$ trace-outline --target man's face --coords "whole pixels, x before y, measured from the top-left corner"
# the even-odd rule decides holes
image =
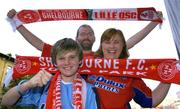
[[[87,51],[85,50],[92,50],[92,47],[95,40],[95,37],[93,32],[91,28],[87,27],[81,27],[79,30],[78,36],[77,36],[76,40],[79,42],[83,49],[83,50]]]

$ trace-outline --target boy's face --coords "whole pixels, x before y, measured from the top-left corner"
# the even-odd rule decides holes
[[[65,82],[70,82],[74,79],[75,75],[76,74],[78,69],[81,62],[79,59],[79,58],[76,51],[65,51],[65,52],[56,56],[56,59],[58,70],[60,70],[62,78]]]

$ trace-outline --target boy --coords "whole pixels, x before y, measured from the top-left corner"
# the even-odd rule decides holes
[[[54,45],[51,53],[52,63],[56,66],[59,71],[58,73],[57,73],[53,76],[46,71],[44,70],[39,71],[34,77],[29,80],[25,82],[20,82],[20,84],[19,85],[12,88],[4,95],[2,101],[2,105],[8,105],[8,106],[16,104],[17,105],[24,106],[28,106],[33,105],[40,109],[53,109],[97,109],[96,99],[95,98],[95,94],[92,89],[93,86],[85,82],[78,73],[78,69],[80,64],[83,57],[82,49],[79,44],[75,41],[69,38],[64,38],[64,39],[57,41]]]

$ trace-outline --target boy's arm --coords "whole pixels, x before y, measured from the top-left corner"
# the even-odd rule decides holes
[[[25,92],[28,90],[32,89],[30,88],[38,87],[42,87],[47,84],[50,79],[51,79],[52,75],[45,70],[41,70],[29,80],[12,88],[6,92],[3,96],[2,101],[0,105],[7,106],[9,106],[14,105],[23,94]]]
[[[21,85],[16,86],[7,91],[6,94],[3,95],[1,105],[6,106],[11,106],[15,104],[19,99],[21,96],[20,92],[21,93],[25,92],[25,91],[30,89],[29,86],[30,85],[26,82]],[[18,91],[22,90],[21,91],[21,92]]]

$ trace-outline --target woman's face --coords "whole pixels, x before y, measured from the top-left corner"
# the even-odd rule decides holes
[[[122,38],[117,34],[115,34],[110,40],[106,40],[102,42],[102,49],[104,57],[104,58],[111,59],[115,59],[119,58],[120,55],[122,51],[124,44]]]

